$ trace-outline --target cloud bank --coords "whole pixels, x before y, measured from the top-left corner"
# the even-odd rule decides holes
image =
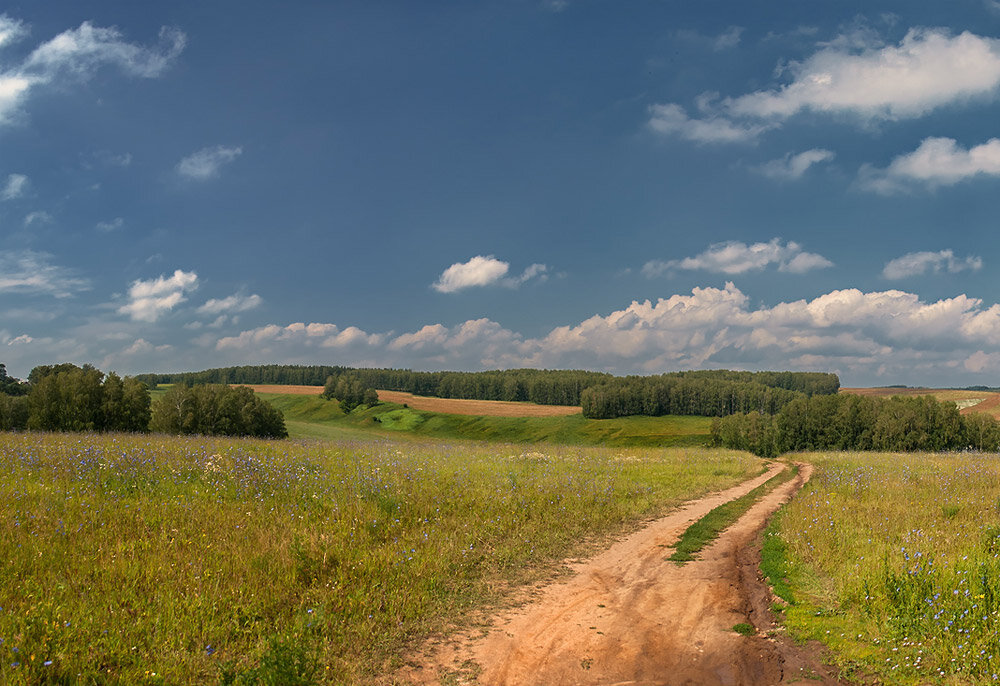
[[[482,369],[520,367],[600,369],[616,373],[652,373],[691,368],[721,368],[833,370],[859,383],[935,374],[949,378],[964,371],[1000,375],[1000,306],[963,295],[927,303],[914,294],[897,290],[865,292],[855,289],[836,290],[816,298],[751,308],[748,297],[730,282],[722,288],[700,288],[654,301],[632,302],[628,307],[603,315],[596,315],[574,325],[557,327],[538,339],[527,337],[487,318],[475,319],[452,326],[430,324],[406,333],[372,333],[328,323],[268,325],[216,340],[214,348],[232,363],[282,359],[315,359],[336,349],[338,363],[437,369]]]

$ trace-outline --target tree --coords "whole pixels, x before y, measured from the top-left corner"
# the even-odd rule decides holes
[[[266,438],[287,438],[287,430],[281,412],[255,395],[252,389],[244,386],[234,387],[216,384],[204,384],[196,386],[177,385],[169,390],[152,405],[150,427],[153,431],[176,434],[248,436]]]

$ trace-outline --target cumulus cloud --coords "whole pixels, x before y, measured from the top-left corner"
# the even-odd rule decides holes
[[[770,161],[756,168],[758,172],[767,177],[778,180],[796,180],[800,178],[815,164],[831,160],[836,156],[833,152],[825,149],[815,148],[793,155],[789,153],[782,158]]]
[[[222,166],[231,162],[242,154],[242,147],[227,147],[219,145],[212,147],[206,147],[182,159],[176,167],[178,173],[182,176],[196,180],[206,180],[217,176]]]
[[[117,309],[118,314],[127,314],[133,321],[154,322],[162,315],[168,312],[187,299],[185,294],[196,289],[198,277],[195,272],[184,272],[178,268],[169,278],[162,275],[152,280],[137,280],[132,283],[128,292],[128,302]]]
[[[940,107],[994,96],[1000,83],[1000,41],[966,32],[956,36],[942,28],[912,28],[897,45],[883,45],[869,32],[855,32],[828,43],[804,61],[790,64],[782,71],[791,75],[790,81],[778,87],[723,99],[706,119],[688,119],[682,108],[675,104],[654,105],[649,123],[655,130],[705,142],[730,142],[751,140],[766,129],[802,112],[851,115],[863,123],[920,117]]]
[[[954,139],[939,137],[927,137],[914,152],[896,157],[886,169],[879,169],[869,166],[863,167],[859,175],[859,183],[863,188],[886,195],[910,190],[915,185],[930,187],[954,185],[962,181],[978,176],[1000,176],[1000,139],[994,138],[980,145],[967,149],[962,149]]]
[[[51,295],[60,298],[68,297],[79,291],[89,290],[90,282],[86,279],[77,276],[74,270],[49,263],[52,256],[46,253],[25,250],[0,252],[0,292],[39,294]]]
[[[453,264],[445,270],[431,287],[442,293],[452,293],[469,288],[493,285],[501,285],[514,288],[532,279],[544,280],[547,276],[548,267],[543,264],[531,264],[520,276],[506,277],[510,264],[491,256],[475,256],[466,262]]]
[[[241,312],[256,308],[262,303],[262,298],[254,293],[248,296],[238,294],[233,295],[222,299],[210,299],[197,309],[198,314],[215,314]]]
[[[982,267],[982,259],[976,255],[958,259],[950,249],[937,252],[916,252],[907,254],[892,260],[885,265],[882,276],[890,280],[897,280],[909,277],[922,275],[929,272],[936,273],[946,272],[955,273],[967,270],[976,271]]]
[[[23,196],[28,186],[28,177],[24,174],[8,174],[7,182],[0,191],[0,201],[9,201]]]
[[[336,348],[343,360],[367,360],[369,365],[448,369],[484,369],[518,367],[589,368],[621,373],[656,373],[670,370],[711,367],[832,370],[862,382],[888,375],[908,380],[919,374],[940,374],[953,380],[956,371],[1000,373],[1000,306],[963,295],[927,303],[904,291],[863,292],[856,289],[836,290],[816,298],[751,308],[750,299],[730,282],[722,288],[700,288],[654,301],[634,301],[625,309],[591,317],[575,325],[557,327],[542,337],[528,338],[489,319],[474,319],[452,326],[429,324],[409,332],[378,334],[328,323],[268,325],[216,340],[215,348],[232,360],[311,359],[324,348]]]
[[[750,245],[735,241],[714,244],[699,255],[678,260],[662,261],[656,260],[648,262],[642,267],[642,274],[651,278],[664,275],[674,270],[702,270],[732,275],[763,270],[775,264],[780,272],[803,273],[820,268],[830,267],[834,264],[820,255],[803,251],[800,245],[791,241],[784,245],[778,237],[766,243],[757,243]]]
[[[161,29],[157,47],[147,47],[127,42],[118,29],[99,27],[85,21],[78,28],[68,30],[37,46],[21,64],[4,69],[0,76],[0,123],[9,123],[14,120],[19,109],[32,90],[51,84],[86,80],[105,65],[114,66],[128,75],[146,78],[158,77],[176,58],[185,47],[186,36],[178,30],[165,27]],[[26,33],[22,24],[4,15],[0,20],[0,45],[19,39]]]

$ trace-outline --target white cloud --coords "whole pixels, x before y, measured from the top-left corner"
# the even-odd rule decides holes
[[[791,81],[779,87],[723,99],[706,119],[692,120],[675,104],[653,105],[650,124],[655,130],[702,142],[745,142],[794,115],[808,111],[827,114],[845,114],[859,119],[862,123],[918,117],[943,106],[994,97],[1000,84],[1000,41],[966,32],[954,36],[944,28],[912,28],[898,45],[883,45],[869,32],[852,32],[826,44],[804,61],[788,65],[781,71],[791,74]]]
[[[914,184],[930,187],[953,185],[978,175],[989,176],[1000,176],[1000,139],[995,138],[967,150],[960,148],[953,138],[930,137],[923,140],[918,148],[910,153],[896,157],[886,169],[877,169],[870,166],[863,167],[859,175],[859,183],[863,188],[884,194],[908,191]]]
[[[803,251],[799,244],[792,242],[783,245],[778,237],[766,243],[757,243],[750,245],[735,241],[714,244],[701,254],[679,260],[662,261],[656,260],[648,262],[644,265],[642,271],[644,275],[651,278],[663,275],[673,270],[701,270],[727,274],[731,275],[763,270],[772,265],[776,265],[779,271],[802,273],[815,269],[829,267],[834,264],[820,255]]]
[[[99,232],[108,233],[116,231],[120,229],[124,226],[124,221],[122,217],[117,217],[113,219],[114,220],[98,222],[95,227]]]
[[[720,51],[733,48],[739,45],[744,28],[737,26],[731,26],[713,40],[713,50]]]
[[[29,180],[26,175],[16,173],[8,175],[7,182],[0,191],[0,201],[9,201],[23,196],[27,188]]]
[[[259,295],[253,294],[247,296],[236,294],[226,298],[220,299],[210,299],[196,310],[200,314],[215,314],[248,311],[257,307],[263,302]]]
[[[758,172],[769,178],[780,180],[795,180],[801,178],[809,168],[818,163],[831,160],[836,156],[833,152],[825,149],[815,148],[793,155],[789,153],[782,158],[770,161],[756,168]]]
[[[15,42],[27,35],[27,30],[22,21],[13,19],[5,14],[0,15],[0,48]]]
[[[0,252],[0,292],[27,293],[34,293],[50,295],[60,298],[68,297],[79,291],[89,290],[90,284],[88,280],[77,276],[74,270],[50,264],[51,255],[30,250]]]
[[[113,65],[129,75],[150,78],[160,75],[176,58],[185,47],[186,37],[181,31],[164,27],[160,30],[158,47],[150,48],[126,42],[118,29],[97,27],[85,21],[78,28],[65,31],[52,39],[37,46],[21,64],[0,73],[0,124],[13,122],[20,107],[32,89],[58,82],[86,80],[104,65]],[[4,15],[0,20],[0,45],[24,35],[23,25]]]
[[[431,287],[442,293],[451,293],[471,287],[498,285],[515,288],[532,279],[546,280],[548,269],[547,265],[535,263],[526,268],[521,275],[514,277],[506,277],[510,264],[491,256],[476,256],[463,263],[455,263],[446,269]]]
[[[711,117],[704,119],[691,119],[680,105],[672,104],[658,104],[650,106],[650,115],[649,126],[655,131],[662,134],[675,134],[682,138],[700,143],[719,143],[752,142],[769,127],[761,124],[738,123],[723,117]]]
[[[197,180],[205,180],[217,176],[222,166],[231,162],[242,154],[242,147],[227,147],[219,145],[212,147],[206,147],[182,159],[178,164],[176,169],[180,175]]]
[[[892,260],[885,265],[882,275],[885,279],[895,280],[922,275],[928,272],[939,273],[943,271],[950,273],[955,273],[967,270],[976,271],[982,267],[982,259],[977,256],[971,256],[964,258],[956,258],[951,249],[937,252],[921,252],[909,253],[898,258]]]
[[[118,314],[127,314],[135,321],[154,322],[161,316],[186,300],[185,293],[196,289],[198,276],[193,272],[185,272],[179,269],[169,277],[161,276],[156,279],[147,281],[137,280],[131,284],[128,294],[129,302],[117,309]]]
[[[509,269],[509,263],[497,259],[492,256],[476,256],[464,263],[455,263],[446,269],[432,286],[436,290],[443,293],[450,293],[470,287],[491,285],[497,282],[506,275]]]
[[[54,221],[52,216],[48,212],[42,211],[33,211],[26,215],[23,221],[23,226],[28,227],[34,225],[43,225],[50,224]]]
[[[857,55],[852,50],[853,46],[836,43],[819,51],[805,61],[788,67],[794,78],[791,83],[774,90],[755,92],[729,100],[725,109],[735,116],[771,117],[786,118],[804,110],[824,112],[848,112],[866,118],[891,120],[921,116],[938,107],[972,98],[992,96],[1000,83],[1000,41],[966,32],[954,37],[943,29],[914,28],[910,30],[898,45],[882,46],[868,45]]]

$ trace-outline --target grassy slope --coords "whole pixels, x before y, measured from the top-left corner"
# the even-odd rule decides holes
[[[284,413],[290,436],[301,438],[332,438],[385,436],[397,439],[407,435],[449,439],[487,440],[520,443],[554,443],[574,445],[640,446],[693,446],[706,444],[712,419],[704,417],[632,417],[604,420],[592,420],[581,416],[516,418],[471,416],[431,413],[388,403],[344,415],[337,404],[317,397],[273,394],[260,394]]]

